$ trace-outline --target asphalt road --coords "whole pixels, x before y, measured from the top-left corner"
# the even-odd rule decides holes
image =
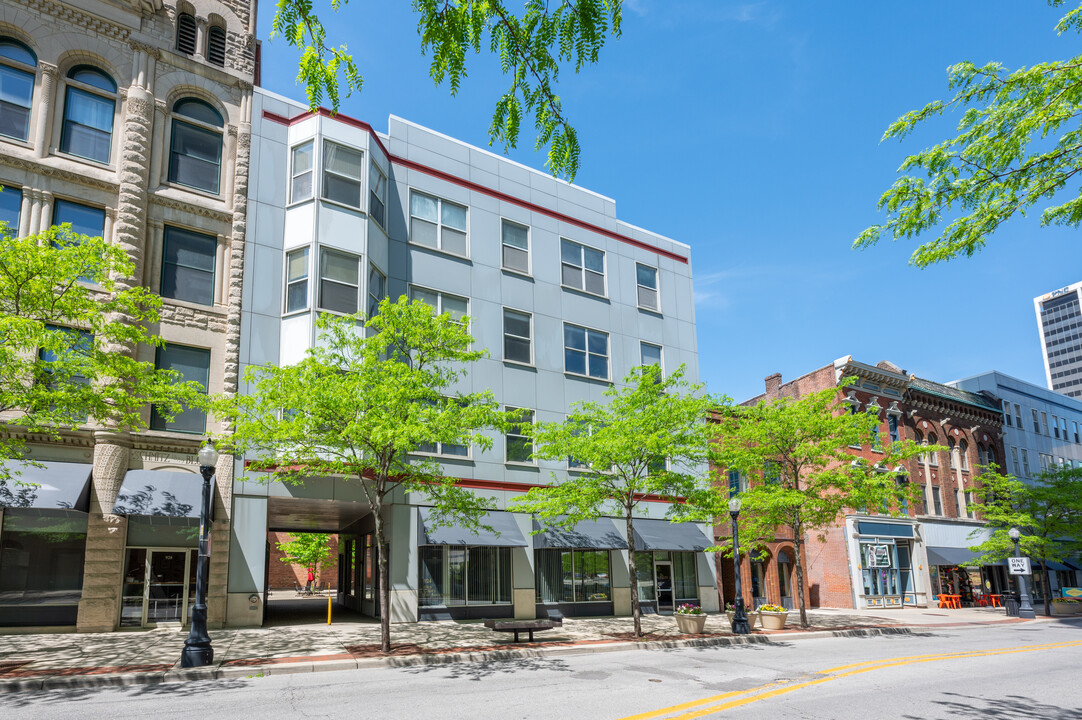
[[[784,643],[693,649],[609,652],[497,662],[256,677],[237,680],[114,688],[0,694],[0,718],[155,718],[271,719],[280,718],[430,718],[471,720],[537,718],[668,720],[699,718],[828,718],[874,720],[882,718],[976,720],[1082,720],[1082,621],[940,629],[913,635],[805,640]]]

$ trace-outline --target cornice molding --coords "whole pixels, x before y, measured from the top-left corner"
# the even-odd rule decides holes
[[[63,180],[81,185],[114,193],[118,192],[119,184],[60,168],[30,159],[0,153],[0,164],[38,174]]]
[[[225,223],[231,223],[233,218],[231,212],[187,202],[164,195],[152,194],[149,199],[151,203],[155,205],[201,216]]]

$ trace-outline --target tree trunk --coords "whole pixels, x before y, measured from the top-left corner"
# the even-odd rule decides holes
[[[384,521],[382,517],[382,502],[373,508],[375,523],[378,563],[379,585],[379,606],[381,637],[381,651],[386,653],[391,651],[390,634],[390,619],[389,586],[387,548],[384,531]]]
[[[642,637],[641,620],[641,608],[638,593],[638,585],[635,558],[635,543],[631,510],[627,508],[626,523],[628,546],[628,563],[634,632],[636,637]]]
[[[804,574],[802,561],[803,553],[802,549],[803,545],[803,541],[802,524],[798,521],[793,524],[794,536],[794,560],[796,567],[797,585],[801,627],[806,628],[809,626],[806,608]]]

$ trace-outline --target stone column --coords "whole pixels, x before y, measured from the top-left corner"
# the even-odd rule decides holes
[[[156,187],[162,184],[164,178],[163,169],[163,164],[169,151],[165,141],[166,128],[168,124],[168,109],[165,101],[155,100],[154,132],[151,153],[151,166],[149,180],[151,186]]]
[[[113,506],[129,465],[130,443],[127,434],[96,431],[95,437],[93,477],[83,577],[83,587],[78,611],[77,628],[78,632],[107,632],[115,629],[119,621],[127,524],[126,518],[112,514]]]
[[[41,211],[42,195],[41,191],[32,188],[29,192],[31,200],[27,232],[27,234],[32,235],[37,234],[41,229],[40,220],[41,222]]]
[[[22,192],[21,204],[18,228],[11,229],[16,230],[18,237],[25,237],[30,234],[31,217],[33,209],[32,200],[33,189],[27,187],[23,187]]]
[[[197,61],[203,61],[205,58],[205,50],[209,21],[207,17],[196,17],[197,31],[196,45],[194,57]]]
[[[43,159],[48,153],[50,140],[53,112],[55,104],[56,83],[58,70],[56,66],[48,63],[38,62],[41,70],[41,89],[37,111],[37,121],[34,137],[34,157]]]
[[[232,502],[232,489],[234,474],[234,457],[223,453],[219,458],[216,468],[216,484],[213,501],[214,521],[211,526],[210,537],[211,550],[208,583],[208,627],[221,628],[226,622],[228,599],[228,572],[230,551]]]

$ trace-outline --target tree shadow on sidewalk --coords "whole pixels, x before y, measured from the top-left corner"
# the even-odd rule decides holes
[[[411,675],[441,671],[445,672],[448,679],[477,681],[497,675],[508,675],[530,671],[571,672],[571,669],[565,661],[553,658],[516,658],[512,659],[496,659],[473,662],[465,662],[430,664],[408,667],[403,670]]]
[[[129,698],[154,697],[164,700],[174,697],[188,697],[198,694],[239,689],[249,684],[245,679],[229,679],[148,684],[135,686],[104,686],[89,688],[81,688],[19,691],[0,694],[0,709],[31,707],[64,704],[108,693],[119,695]]]
[[[1013,695],[996,698],[988,698],[965,695],[958,693],[944,693],[944,699],[933,700],[932,703],[943,708],[935,713],[934,717],[973,718],[984,720],[1030,720],[1035,717],[1044,720],[1078,720],[1080,713],[1078,708],[1054,705],[1047,702],[1024,696]],[[926,720],[925,716],[917,715],[904,715],[905,720]]]

